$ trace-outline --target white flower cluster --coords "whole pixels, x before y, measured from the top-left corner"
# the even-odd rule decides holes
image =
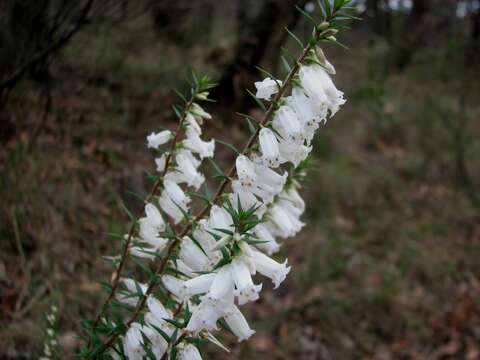
[[[162,283],[180,307],[191,312],[185,327],[170,344],[176,347],[178,359],[192,360],[202,359],[196,347],[180,338],[182,332],[190,337],[201,337],[216,342],[210,332],[218,329],[218,321],[221,317],[240,342],[255,333],[237,307],[259,299],[263,284],[255,282],[253,278],[257,273],[271,279],[275,288],[283,282],[290,270],[287,261],[278,262],[270,257],[280,249],[278,239],[291,237],[298,233],[304,225],[300,218],[306,207],[297,190],[297,181],[289,181],[288,171],[280,170],[282,164],[290,163],[294,169],[308,156],[312,149],[311,141],[320,124],[335,114],[344,102],[343,93],[337,90],[325,68],[317,64],[301,65],[298,74],[298,85],[293,88],[290,95],[276,100],[276,110],[270,122],[263,125],[258,134],[258,150],[236,157],[236,178],[231,183],[231,191],[226,197],[230,208],[212,204],[208,216],[195,224],[193,231],[182,239],[177,256],[169,265],[177,270],[161,277]],[[198,189],[205,179],[197,170],[202,158],[213,156],[214,142],[205,142],[200,139],[202,120],[211,117],[196,104],[186,117],[186,138],[175,155],[175,169],[167,171],[159,201],[161,210],[176,223],[180,222],[188,211],[190,199],[178,184],[183,184]],[[176,329],[169,320],[175,317],[156,299],[149,294],[144,324],[133,323],[123,339],[124,352],[128,359],[141,359],[145,354],[145,338],[149,339],[153,353],[158,360],[171,349],[162,334],[170,337]],[[131,248],[131,253],[137,257],[152,258],[166,247],[167,240],[159,236],[165,229],[165,223],[159,209],[150,203],[145,206],[146,217],[140,219],[139,244]],[[268,78],[256,84],[258,98],[268,100],[279,91],[280,81]],[[253,218],[259,223],[246,230],[239,229],[231,209],[252,209]],[[135,306],[137,299],[127,295],[140,291],[145,293],[146,286],[124,278],[127,292],[118,299]],[[171,139],[173,134],[164,132],[148,136],[148,146],[155,148]],[[167,153],[155,160],[159,171],[164,171]]]
[[[207,142],[200,138],[202,131],[200,126],[205,119],[211,119],[211,115],[206,112],[198,104],[194,103],[187,112],[183,123],[187,137],[177,145],[179,149],[170,154],[164,151],[160,157],[155,159],[157,170],[163,175],[163,188],[158,202],[161,210],[171,218],[174,223],[178,224],[189,210],[190,198],[179,185],[183,184],[196,190],[204,183],[205,177],[198,169],[204,158],[214,156],[215,143],[213,139]],[[145,217],[139,219],[139,237],[135,240],[136,245],[130,248],[130,254],[142,258],[154,259],[167,246],[168,240],[158,235],[165,231],[166,223],[156,205],[148,202],[145,207]],[[173,133],[167,129],[159,133],[153,133],[147,137],[148,147],[157,149],[174,138]]]
[[[211,115],[206,112],[195,102],[187,109],[183,123],[185,130],[185,139],[177,144],[175,150],[170,154],[164,151],[160,157],[155,159],[157,170],[163,177],[163,188],[158,200],[159,208],[152,202],[145,204],[145,216],[139,219],[139,229],[138,234],[129,250],[134,257],[154,260],[165,248],[170,240],[160,235],[166,231],[166,223],[160,209],[177,225],[189,210],[190,197],[186,195],[180,184],[198,190],[205,180],[204,175],[199,172],[198,168],[204,158],[213,156],[215,145],[214,139],[207,142],[200,138],[202,131],[200,126],[205,119],[211,119]],[[146,355],[144,338],[149,340],[151,351],[159,360],[167,350],[168,344],[166,340],[161,334],[171,336],[176,328],[166,320],[174,318],[172,313],[164,308],[161,302],[151,295],[146,300],[148,311],[145,315],[145,324],[134,322],[130,327],[123,339],[123,352],[128,359],[142,359]],[[144,295],[148,285],[139,283],[132,279],[123,278],[122,283],[126,289],[117,294],[117,300],[134,307],[137,305],[139,297],[131,294]],[[147,137],[147,147],[156,149],[174,139],[174,134],[167,129],[159,133],[153,133]],[[178,351],[178,358],[193,359],[200,358],[197,348],[191,345],[185,345]],[[120,358],[113,349],[110,354],[115,359]],[[209,93],[200,93],[198,97],[205,99]]]
[[[39,360],[49,360],[57,358],[56,350],[58,346],[56,324],[58,317],[58,308],[56,305],[52,305],[49,312],[46,317],[46,320],[48,325],[46,328],[46,335],[44,343],[43,352],[43,356],[40,357]]]

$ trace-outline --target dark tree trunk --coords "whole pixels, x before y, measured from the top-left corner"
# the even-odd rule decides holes
[[[4,61],[1,65],[2,74],[7,74],[18,65],[23,63],[50,42],[50,26],[48,20],[49,0],[41,0],[31,3],[19,1],[7,2],[1,31],[1,36],[4,41],[1,46],[2,56]],[[29,69],[31,77],[41,80],[47,70],[44,61]]]
[[[470,51],[471,53],[469,57],[471,64],[478,64],[478,61],[480,61],[480,5],[479,3],[476,10],[472,12],[471,18],[472,24],[471,34],[470,38],[471,42]]]
[[[398,71],[405,69],[412,59],[413,55],[428,38],[430,33],[430,25],[428,20],[428,16],[431,11],[431,4],[430,0],[413,0],[413,5],[410,13],[407,18],[400,38],[396,47],[393,58],[393,66]]]
[[[188,45],[188,31],[186,31],[186,21],[192,6],[189,1],[179,0],[165,0],[156,2],[152,9],[152,18],[155,30],[158,36],[160,36],[165,41],[179,45]]]
[[[366,5],[366,14],[365,18],[370,28],[375,35],[384,37],[388,40],[390,40],[392,36],[392,19],[390,11],[390,5],[388,0],[367,0]]]
[[[374,33],[379,34],[381,34],[382,29],[381,28],[380,6],[379,2],[381,1],[379,0],[367,0],[366,9],[366,11],[367,19],[370,24],[370,26]]]

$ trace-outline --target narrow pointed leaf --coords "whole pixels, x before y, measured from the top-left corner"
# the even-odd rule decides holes
[[[234,146],[233,145],[218,139],[214,139],[217,140],[215,141],[225,146],[231,150],[237,155],[239,155],[241,154],[239,150]]]

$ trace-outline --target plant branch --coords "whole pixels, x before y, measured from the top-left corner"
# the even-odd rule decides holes
[[[313,40],[304,49],[282,84],[278,92],[275,96],[265,114],[265,116],[261,123],[261,125],[249,139],[244,148],[242,154],[246,154],[250,150],[257,140],[261,127],[267,124],[272,118],[276,109],[275,106],[283,96],[291,84],[292,80],[298,72],[312,48],[314,48],[320,39],[321,31],[317,29]],[[183,237],[192,229],[194,223],[201,219],[208,211],[214,203],[218,201],[237,171],[234,163],[228,172],[227,177],[219,186],[211,202],[205,205],[195,217],[185,226],[181,232],[169,245],[163,257],[157,266],[155,273],[156,280],[164,271],[170,256],[181,242]],[[158,281],[155,280],[150,282],[146,291],[137,305],[132,315],[121,330],[111,335],[106,341],[92,356],[98,355],[113,345],[119,336],[133,323],[137,320],[146,303],[148,297],[153,291]]]
[[[63,46],[81,29],[83,25],[87,24],[86,19],[92,7],[94,0],[88,0],[84,7],[81,11],[79,16],[76,21],[74,26],[64,35],[55,42],[43,50],[34,55],[34,56],[16,71],[8,78],[0,83],[0,90],[13,86],[32,66],[45,58],[50,54],[59,50]]]
[[[127,259],[128,257],[128,251],[135,231],[136,225],[141,217],[143,216],[143,208],[142,210],[130,227],[122,252],[120,262],[115,273],[114,278],[112,281],[112,286],[109,295],[104,303],[100,312],[93,323],[92,328],[96,327],[107,308],[109,303],[111,302],[114,297],[119,284],[119,281]],[[160,176],[153,185],[152,189],[145,199],[145,203],[148,203],[151,199],[158,191],[163,184],[163,180],[167,172],[178,141],[179,134],[183,126],[184,121],[188,112],[192,105],[195,97],[193,95],[186,105],[182,116],[179,122],[173,139],[171,142],[170,148],[165,161],[165,167]]]

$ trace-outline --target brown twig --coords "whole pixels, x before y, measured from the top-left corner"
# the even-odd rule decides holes
[[[41,61],[48,56],[48,55],[57,51],[69,41],[87,22],[85,21],[92,7],[94,0],[88,0],[84,7],[81,11],[79,16],[76,21],[74,26],[67,33],[52,44],[43,50],[34,55],[34,56],[16,71],[8,78],[0,83],[0,91],[6,88],[10,88],[35,64]]]

